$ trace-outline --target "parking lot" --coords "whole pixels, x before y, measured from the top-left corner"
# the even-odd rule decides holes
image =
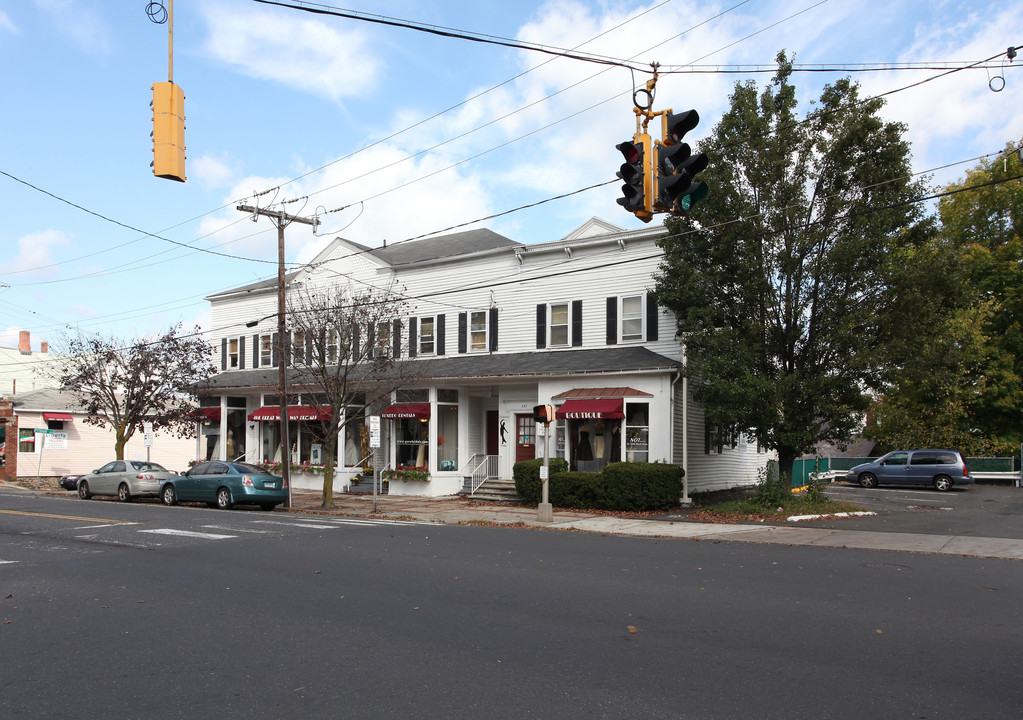
[[[846,482],[836,482],[826,486],[826,495],[831,498],[855,504],[878,515],[858,518],[806,521],[798,524],[805,527],[838,527],[850,530],[882,531],[1023,539],[1023,488],[1000,485],[975,485],[939,492],[929,488],[885,486],[868,490]]]

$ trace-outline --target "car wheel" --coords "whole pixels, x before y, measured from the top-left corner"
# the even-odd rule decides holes
[[[222,487],[217,491],[216,500],[216,504],[219,509],[226,510],[231,508],[232,506],[230,491],[226,487]]]
[[[89,490],[88,482],[83,480],[78,483],[78,492],[80,499],[87,500],[91,498],[91,494]]]
[[[276,506],[276,503],[261,503],[260,508],[264,511],[273,511]]]
[[[127,502],[131,501],[131,495],[130,490],[127,484],[122,482],[119,486],[117,495],[118,501],[123,502]]]
[[[164,504],[170,506],[176,505],[177,501],[175,489],[173,485],[165,485],[161,493],[161,497]]]
[[[945,475],[939,475],[934,478],[933,483],[936,490],[944,492],[952,488],[953,482],[949,476]]]
[[[859,483],[862,487],[867,488],[875,488],[878,484],[876,476],[873,474],[868,472],[860,475],[859,479]]]

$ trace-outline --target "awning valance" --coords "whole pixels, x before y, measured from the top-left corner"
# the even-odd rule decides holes
[[[429,419],[431,415],[430,403],[396,403],[387,408],[381,413],[380,417],[386,419]]]
[[[70,413],[50,412],[51,413],[44,412],[43,417],[44,421],[73,421],[73,417]]]
[[[221,417],[221,409],[218,407],[198,407],[191,414],[198,422],[219,422]]]
[[[613,419],[624,418],[623,405],[623,398],[608,398],[604,399],[569,399],[556,410],[556,419],[588,419],[592,418]]]
[[[297,406],[293,405],[288,407],[288,418],[292,421],[315,421],[329,419],[331,412],[331,408],[327,406]],[[275,406],[265,406],[247,416],[250,421],[280,421],[280,408]]]

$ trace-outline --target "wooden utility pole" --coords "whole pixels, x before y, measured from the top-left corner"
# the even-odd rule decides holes
[[[314,232],[319,223],[317,218],[307,218],[288,214],[279,210],[264,209],[239,204],[236,209],[257,216],[268,216],[274,223],[278,230],[278,347],[280,430],[283,448],[282,459],[282,477],[287,487],[288,493],[287,507],[292,508],[292,484],[290,478],[291,452],[287,395],[287,378],[286,369],[288,358],[286,350],[291,345],[286,339],[287,329],[285,303],[285,258],[284,229],[293,222],[297,222],[313,226]]]

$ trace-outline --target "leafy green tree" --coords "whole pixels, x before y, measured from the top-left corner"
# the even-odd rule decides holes
[[[73,391],[86,415],[85,423],[110,427],[115,437],[114,453],[117,459],[124,459],[124,448],[129,439],[149,421],[155,430],[168,430],[184,437],[195,430],[194,395],[200,394],[206,382],[217,371],[212,362],[212,349],[198,332],[183,334],[179,323],[162,335],[125,340],[80,332],[66,335],[58,341],[59,352],[53,371],[61,389]]]
[[[827,86],[802,122],[797,116],[796,88],[790,82],[791,62],[779,52],[778,70],[771,84],[759,92],[754,82],[736,83],[729,108],[701,148],[711,159],[702,177],[710,184],[710,195],[693,209],[694,222],[670,217],[656,290],[659,302],[674,312],[680,337],[686,348],[686,371],[711,423],[725,425],[756,437],[761,444],[778,451],[782,472],[789,473],[794,459],[821,441],[844,441],[855,431],[870,401],[865,390],[881,381],[888,346],[908,331],[912,320],[932,311],[933,297],[920,290],[912,261],[934,230],[914,200],[923,194],[922,182],[913,181],[904,126],[881,119],[882,99],[861,99],[858,85],[845,78]]]

